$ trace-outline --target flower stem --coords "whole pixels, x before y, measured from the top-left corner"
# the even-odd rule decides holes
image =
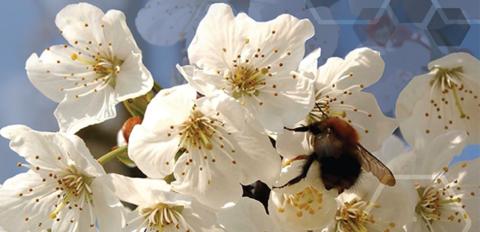
[[[131,102],[127,101],[124,101],[123,104],[125,108],[130,114],[132,117],[137,116],[143,117],[145,110],[140,109],[137,105],[136,107],[134,100],[131,100]]]
[[[103,165],[107,162],[119,155],[125,153],[123,152],[127,152],[127,146],[121,146],[105,154],[97,159],[98,162],[102,165]]]
[[[125,108],[129,113],[132,116],[141,116],[140,114],[133,109],[132,108],[125,100],[123,103],[123,104]]]

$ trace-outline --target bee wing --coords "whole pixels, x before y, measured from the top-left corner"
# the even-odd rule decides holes
[[[389,186],[394,186],[396,182],[395,178],[393,174],[390,169],[386,166],[378,159],[365,148],[361,145],[357,143],[357,154],[361,163],[362,167],[365,171],[370,172],[377,177],[378,180],[382,183]]]

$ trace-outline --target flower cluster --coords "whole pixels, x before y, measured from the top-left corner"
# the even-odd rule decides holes
[[[112,231],[234,231],[325,231],[348,232],[385,231],[467,231],[478,226],[480,189],[477,181],[480,159],[449,166],[454,156],[460,153],[465,145],[480,143],[479,105],[480,61],[467,53],[453,53],[431,63],[427,74],[416,77],[402,92],[397,103],[397,119],[386,117],[380,109],[374,96],[363,90],[381,79],[385,65],[379,53],[369,48],[356,48],[343,58],[331,57],[319,68],[320,48],[305,56],[305,42],[315,35],[311,21],[284,14],[270,21],[258,22],[243,13],[235,15],[227,4],[212,4],[201,21],[188,50],[189,65],[176,67],[189,83],[166,89],[159,88],[142,62],[142,55],[120,11],[112,10],[105,13],[88,3],[70,4],[58,13],[55,23],[69,44],[50,46],[39,56],[32,54],[26,63],[26,70],[31,83],[49,98],[59,103],[55,112],[60,132],[40,132],[21,125],[8,126],[0,130],[0,134],[10,141],[10,148],[26,160],[18,165],[29,170],[7,180],[0,188],[0,227],[8,231]],[[76,132],[85,127],[116,117],[115,105],[121,102],[132,115],[119,130],[119,146],[96,160]],[[147,177],[138,178],[105,172],[101,165],[115,157],[128,166],[140,169]],[[408,146],[392,134],[398,125]]]

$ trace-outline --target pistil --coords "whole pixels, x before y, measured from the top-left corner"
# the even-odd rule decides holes
[[[189,148],[196,148],[200,149],[204,148],[208,150],[212,150],[213,146],[211,139],[215,132],[214,120],[207,117],[199,111],[194,109],[191,114],[188,120],[183,123],[180,128],[181,139],[180,143],[182,147]]]
[[[337,212],[337,214],[335,218],[336,222],[336,231],[341,232],[368,232],[366,225],[370,223],[375,223],[373,216],[369,214],[366,210],[368,206],[368,203],[361,200],[355,199],[349,202],[345,202]]]
[[[115,57],[108,57],[100,55],[95,56],[94,59],[87,59],[81,56],[76,53],[72,53],[70,57],[73,60],[92,67],[93,71],[101,78],[106,77],[105,82],[114,88],[116,85],[116,78],[120,71],[123,61]]]
[[[93,193],[90,187],[91,181],[92,183],[92,178],[82,174],[73,166],[68,166],[70,167],[66,170],[66,174],[58,180],[59,187],[57,188],[63,191],[62,198],[59,202],[56,207],[49,215],[50,219],[55,219],[60,211],[65,207],[69,205],[71,201],[75,201],[84,198],[86,201],[91,202]]]
[[[264,68],[260,69],[255,69],[250,67],[244,66],[237,66],[227,79],[230,83],[232,91],[232,96],[237,99],[247,96],[258,96],[260,92],[259,93],[259,89],[266,84],[265,78],[268,73],[268,69]]]
[[[178,230],[183,219],[181,215],[182,209],[183,211],[183,206],[175,206],[159,203],[151,207],[140,209],[140,214],[144,217],[147,223],[150,228],[156,229],[156,231],[163,232],[165,227],[172,225],[174,225]]]

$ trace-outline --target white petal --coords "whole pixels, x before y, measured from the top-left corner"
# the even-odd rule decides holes
[[[172,182],[172,186],[175,191],[194,197],[201,203],[214,208],[219,208],[230,202],[235,202],[239,200],[242,195],[242,188],[239,182],[240,174],[236,168],[232,168],[232,163],[228,161],[228,159],[220,157],[216,157],[215,161],[209,160],[210,159],[204,160],[202,154],[197,151],[183,154],[177,161],[174,172],[176,181]]]
[[[308,5],[311,3],[300,1],[282,2],[280,5],[278,1],[272,0],[252,0],[249,5],[248,12],[247,12],[249,16],[257,20],[262,21],[269,20],[274,18],[281,14],[290,14],[301,19],[308,19],[313,23],[315,34],[322,36],[315,36],[308,40],[307,40],[305,45],[306,51],[312,51],[318,47],[322,47],[322,54],[326,55],[326,57],[330,57],[334,52],[337,47],[337,44],[339,36],[339,27],[337,24],[330,21],[330,23],[321,23],[325,21],[333,20],[332,14],[330,8],[319,6],[319,7]],[[323,58],[321,64],[327,59]]]
[[[416,161],[417,169],[422,171],[425,173],[416,173],[419,174],[429,174],[437,172],[441,170],[442,168],[447,167],[454,157],[458,155],[463,149],[466,143],[466,134],[458,131],[451,131],[451,132],[441,135],[437,137],[430,143],[424,145],[424,147],[416,147],[417,155],[418,155]]]
[[[62,9],[56,16],[55,22],[65,39],[71,44],[75,44],[75,40],[80,48],[82,44],[88,46],[88,41],[93,41],[97,44],[104,41],[102,30],[102,18],[105,14],[99,8],[87,3],[70,4]]]
[[[116,10],[110,10],[102,17],[102,22],[104,22],[104,28],[103,26],[105,40],[105,44],[111,43],[111,52],[120,59],[124,60],[128,58],[132,53],[141,54],[141,52],[136,43],[133,36],[128,27],[126,23],[126,19],[124,14],[120,11]]]
[[[386,186],[378,182],[378,180],[372,175],[368,174],[361,179],[354,189],[350,189],[349,192],[353,192],[363,200],[375,205],[375,206],[371,208],[370,214],[374,217],[375,223],[366,225],[369,231],[386,231],[384,230],[398,231],[402,231],[402,226],[412,221],[415,216],[415,208],[417,201],[417,193],[410,182],[400,181],[393,187]],[[339,198],[341,199],[343,194]]]
[[[204,112],[211,111],[216,112],[220,112],[222,117],[221,120],[227,124],[232,127],[233,130],[238,131],[242,130],[245,126],[245,122],[248,118],[244,115],[247,114],[240,104],[236,100],[224,93],[220,92],[212,97],[203,97],[198,100],[199,105],[200,105],[206,109],[202,111]],[[253,127],[258,126],[260,125],[253,125]]]
[[[59,220],[53,220],[53,223],[51,229],[53,231],[65,231],[80,232],[79,230],[78,223],[71,223],[72,220],[77,221],[80,216],[78,215],[80,215],[79,211],[75,210],[63,210],[58,213],[57,218],[61,219]]]
[[[318,58],[319,58],[321,54],[321,50],[322,49],[318,48],[316,49],[305,57],[300,63],[298,69],[299,71],[303,72],[310,73],[314,76],[318,76],[316,75],[318,68]]]
[[[268,205],[270,215],[274,218],[276,223],[286,231],[300,231],[321,229],[331,222],[334,217],[336,210],[336,203],[335,198],[337,195],[335,191],[326,191],[320,177],[320,167],[319,163],[314,162],[307,173],[307,177],[295,184],[279,188],[273,188],[270,197]],[[282,169],[282,172],[276,186],[280,186],[299,175],[306,160],[298,160],[292,162]]]
[[[311,134],[307,132],[297,132],[286,130],[282,134],[277,135],[276,146],[277,151],[285,158],[291,159],[300,155],[310,155],[313,151],[311,144]]]
[[[235,23],[232,9],[227,4],[212,4],[207,13],[198,26],[196,34],[191,43],[188,49],[188,57],[190,62],[200,67],[206,66],[211,68],[215,68],[222,70],[228,66],[224,58],[228,58],[229,62],[238,52],[240,48],[239,46],[244,44],[244,38],[241,37],[242,28],[237,28]],[[228,48],[228,49],[225,55],[222,48]],[[225,45],[231,45],[228,47]]]
[[[196,98],[196,91],[188,85],[181,85],[170,88],[161,90],[152,100],[149,104],[146,111],[145,116],[141,124],[147,128],[162,130],[162,128],[167,128],[173,125],[174,126],[178,125],[184,122],[189,116],[195,100]]]
[[[206,71],[199,69],[192,65],[181,66],[177,65],[177,69],[188,82],[191,86],[204,95],[208,96],[213,95],[214,92],[228,87],[228,83],[224,79],[219,77],[217,73],[210,73]]]
[[[69,135],[60,133],[42,132],[35,131],[25,126],[17,125],[13,125],[1,129],[0,133],[4,137],[11,140],[10,145],[11,149],[27,159],[26,160],[34,166],[51,170],[63,170],[73,163],[78,169],[82,170],[90,175],[95,176],[102,175],[104,172],[102,167],[94,160],[85,144],[81,139],[74,135]]]
[[[270,142],[267,135],[258,133],[253,129],[246,125],[244,129],[240,134],[235,136],[241,149],[244,151],[244,154],[236,154],[236,162],[243,167],[243,177],[241,182],[244,184],[250,184],[258,180],[260,180],[270,186],[278,175],[281,168],[281,162],[280,155],[275,150]]]
[[[244,25],[248,30],[249,34],[243,35],[248,37],[249,41],[248,46],[253,51],[261,48],[259,60],[255,59],[252,52],[251,57],[257,67],[262,67],[271,66],[271,71],[288,75],[290,71],[296,70],[300,62],[304,56],[305,48],[305,41],[312,37],[314,33],[313,24],[307,19],[299,19],[291,15],[285,14],[280,15],[274,19],[266,22],[256,22],[245,14],[241,13],[237,16],[237,25]]]
[[[256,231],[269,232],[278,231],[278,229],[271,219],[266,213],[265,209],[261,203],[257,201],[250,198],[243,197],[240,201],[238,201],[235,205],[228,208],[224,208],[218,212],[218,220],[224,227],[228,231]]]
[[[140,170],[150,177],[155,178],[163,178],[173,172],[174,162],[175,155],[179,149],[180,137],[176,135],[168,136],[168,132],[164,131],[160,131],[160,133],[153,132],[142,125],[136,125],[134,128],[130,136],[128,150],[129,157],[133,160]]]
[[[191,208],[184,208],[184,211],[182,211],[182,215],[185,220],[194,231],[213,232],[219,232],[224,231],[218,225],[217,218],[213,210],[195,201],[191,203]]]
[[[123,201],[129,202],[138,206],[148,206],[160,202],[166,203],[170,203],[175,200],[171,197],[171,186],[167,184],[164,180],[158,179],[153,179],[131,178],[124,176],[116,174],[108,174],[108,180],[112,182],[115,195],[119,197]]]
[[[457,180],[459,189],[456,190],[464,195],[460,198],[462,199],[462,204],[466,208],[464,208],[468,215],[468,218],[471,219],[471,228],[478,228],[479,224],[478,218],[480,218],[480,189],[478,185],[478,178],[480,175],[480,158],[475,158],[477,159],[467,161],[463,161],[457,164],[450,168],[446,174],[448,180],[453,181]]]
[[[379,80],[384,70],[384,64],[383,60],[378,52],[368,48],[359,48],[352,51],[346,56],[344,60],[337,58],[331,58],[327,60],[326,64],[320,67],[317,81],[324,85],[336,84],[339,89],[344,89],[356,85],[367,87]]]
[[[26,62],[26,69],[29,79],[35,87],[47,97],[56,102],[60,102],[68,94],[75,96],[76,95],[89,91],[97,86],[90,83],[90,79],[94,79],[95,72],[87,70],[87,65],[75,61],[71,59],[71,55],[80,53],[77,49],[64,45],[54,45],[43,52],[39,58],[35,53],[30,56]],[[87,86],[82,86],[87,83]]]
[[[94,212],[97,219],[98,226],[101,231],[112,232],[120,231],[125,224],[125,218],[123,214],[123,206],[118,199],[114,194],[112,190],[113,186],[102,178],[97,178],[92,182],[91,187],[93,194],[93,202]]]
[[[54,113],[54,114],[57,119],[61,131],[73,134],[79,130],[90,125],[96,124],[115,117],[116,113],[115,106],[118,101],[115,98],[115,94],[110,86],[106,86],[103,90],[87,95],[78,97],[74,96],[65,98],[58,106]]]
[[[259,133],[255,125],[245,124],[244,112],[241,106],[232,98],[224,94],[220,94],[215,97],[205,97],[197,101],[199,107],[202,112],[212,112],[211,117],[216,118],[225,123],[224,128],[218,130],[223,138],[214,141],[214,145],[225,153],[229,153],[231,162],[236,162],[236,166],[241,169],[242,175],[241,183],[246,184],[250,184],[258,180],[271,184],[273,180],[278,174],[280,170],[280,157],[275,151],[267,135],[263,133]],[[219,113],[217,117],[215,111]]]
[[[262,100],[262,106],[258,103],[251,106],[250,111],[254,113],[254,117],[268,130],[274,132],[282,132],[284,126],[292,126],[299,121],[305,118],[312,109],[314,104],[314,88],[312,81],[302,76],[295,79],[291,78],[287,78],[282,80],[267,80],[267,85],[276,85],[276,88],[272,88],[271,91],[276,93],[279,95],[275,95],[271,93],[261,93],[258,98]]]
[[[399,156],[406,152],[406,146],[401,139],[394,135],[392,135],[386,139],[383,143],[382,147],[379,151],[375,152],[375,156],[381,160],[386,164],[390,162]]]
[[[407,119],[408,117],[412,115],[413,110],[418,101],[422,99],[425,95],[429,94],[425,91],[418,91],[421,90],[427,90],[429,85],[429,79],[432,77],[429,73],[424,75],[418,76],[412,79],[407,85],[400,93],[397,100],[396,107],[396,116],[400,123]]]
[[[448,166],[452,159],[462,151],[465,145],[466,134],[457,131],[453,131],[435,138],[431,143],[425,144],[418,143],[412,152],[407,152],[400,155],[390,162],[388,165],[392,167],[392,171],[396,174],[411,175],[431,175],[440,171],[444,168]]]
[[[34,189],[35,192],[37,188],[42,182],[42,178],[33,172],[28,172],[19,174],[5,181],[4,185],[0,187],[0,226],[9,231],[25,231],[41,229],[46,229],[50,227],[52,220],[48,218],[48,215],[55,199],[50,199],[54,201],[48,202],[48,199],[42,200],[40,204],[36,205],[34,198],[37,196],[29,197],[20,197],[19,193],[28,193],[30,189]],[[39,222],[43,222],[41,228],[37,227]]]
[[[150,73],[142,63],[142,56],[139,54],[132,53],[124,62],[121,67],[121,71],[116,78],[115,90],[117,94],[117,101],[123,101],[130,98],[134,98],[143,95],[147,93],[152,89],[153,85],[153,79]]]
[[[82,211],[79,212],[78,225],[78,232],[84,232],[82,231],[89,232],[96,232],[97,230],[95,225],[96,223],[96,218],[92,217],[91,213],[93,213],[93,206],[90,204],[85,204],[83,207]],[[91,226],[94,225],[93,227]]]

